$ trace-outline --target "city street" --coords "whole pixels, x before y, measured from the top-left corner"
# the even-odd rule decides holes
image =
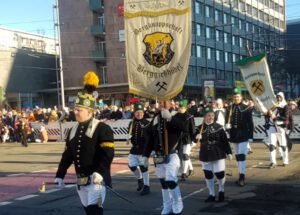
[[[290,154],[290,164],[284,168],[279,158],[277,167],[269,170],[269,152],[264,144],[257,142],[252,144],[253,153],[248,156],[247,164],[246,187],[237,187],[235,181],[238,176],[235,160],[227,161],[227,178],[225,188],[226,201],[222,203],[203,203],[208,195],[202,171],[195,151],[193,155],[193,162],[195,170],[195,174],[184,182],[179,181],[184,203],[184,214],[191,215],[205,214],[210,215],[218,214],[229,215],[262,215],[300,214],[300,170],[299,166],[300,160],[300,144],[295,144]],[[10,143],[0,144],[0,215],[43,215],[70,214],[75,215],[84,214],[74,184],[74,168],[70,169],[65,181],[69,183],[65,188],[59,189],[52,185],[47,185],[47,182],[53,182],[57,166],[64,147],[64,143],[49,142],[51,143],[31,143],[28,148],[23,147],[18,143]],[[153,165],[150,168],[151,193],[147,196],[140,196],[136,191],[136,182],[127,166],[127,155],[129,148],[125,142],[116,142],[117,147],[115,159],[112,168],[114,190],[123,196],[131,200],[134,204],[129,203],[121,199],[110,191],[107,192],[107,196],[104,206],[106,215],[160,214],[162,202],[160,184],[155,175]],[[46,183],[45,192],[39,192],[44,181]]]

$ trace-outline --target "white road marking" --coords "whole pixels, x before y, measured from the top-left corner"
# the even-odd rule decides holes
[[[14,199],[17,200],[25,200],[36,197],[39,195],[28,195]]]
[[[70,184],[65,186],[67,188],[75,187],[77,185],[75,184]]]
[[[50,189],[52,190],[48,190],[45,192],[42,193],[48,193],[46,194],[51,193],[61,190],[62,189]]]
[[[12,177],[17,176],[25,175],[25,173],[20,173],[16,174],[12,174],[6,176],[8,177]]]
[[[36,170],[38,171],[33,171],[30,173],[36,173],[43,172],[47,172],[49,170]]]
[[[0,206],[4,206],[12,203],[13,202],[0,202]]]
[[[184,200],[190,197],[202,192],[208,188],[206,187],[204,188],[202,188],[191,193],[187,195],[182,198]]]

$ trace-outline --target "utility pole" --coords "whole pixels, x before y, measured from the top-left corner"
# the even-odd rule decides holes
[[[54,32],[54,39],[55,43],[54,47],[55,55],[55,66],[56,80],[57,96],[57,100],[58,104],[57,102],[58,107],[61,107],[60,96],[59,82],[58,71],[59,73],[58,66],[58,58],[59,60],[58,55],[57,48],[59,44],[57,42],[57,34],[56,27],[57,29],[56,18],[56,13],[57,5],[53,5],[53,16]]]
[[[61,27],[60,23],[59,14],[59,4],[58,0],[56,0],[56,8],[57,24],[56,22],[57,28],[58,37],[59,53],[59,62],[60,80],[61,94],[62,108],[66,107],[65,106],[65,100],[64,87],[64,83],[63,66],[62,55],[61,38],[60,27]]]

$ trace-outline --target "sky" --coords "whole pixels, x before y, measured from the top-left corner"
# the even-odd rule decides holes
[[[11,29],[24,31],[32,33],[37,33],[45,35],[45,36],[54,37],[53,10],[53,6],[56,2],[56,0],[0,0],[0,27],[3,27]],[[300,19],[300,0],[286,0],[286,14],[287,20],[296,19]]]

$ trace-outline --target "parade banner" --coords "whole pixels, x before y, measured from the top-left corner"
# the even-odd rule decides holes
[[[162,101],[172,98],[182,91],[189,65],[189,61],[191,52],[191,39],[192,35],[191,28],[191,0],[124,0],[124,7],[125,26],[126,44],[126,57],[129,88],[130,93],[148,98],[155,99]]]
[[[259,55],[247,58],[241,60],[236,62],[236,66],[237,65],[241,71],[246,87],[248,90],[251,97],[254,102],[255,106],[260,112],[264,113],[268,110],[274,107],[275,102],[276,104],[276,99],[273,88],[266,56],[264,53]]]

